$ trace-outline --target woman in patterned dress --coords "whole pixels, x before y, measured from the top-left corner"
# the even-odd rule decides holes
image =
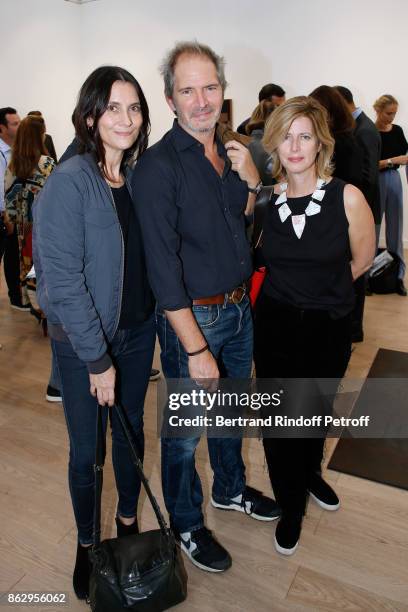
[[[16,224],[18,238],[20,261],[20,278],[23,304],[28,304],[30,300],[27,293],[27,284],[26,277],[32,266],[32,205],[35,197],[42,188],[46,180],[54,168],[55,164],[54,160],[49,156],[44,144],[45,124],[42,117],[29,116],[22,120],[18,128],[10,162],[5,174],[5,197],[6,219],[9,224]]]

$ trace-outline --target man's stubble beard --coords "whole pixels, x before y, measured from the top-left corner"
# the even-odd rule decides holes
[[[180,121],[180,116],[183,117],[183,115],[179,113],[176,106],[176,116],[178,121],[181,125],[187,127],[191,131],[197,133],[208,133],[213,131],[220,117],[222,108],[220,108],[217,114],[210,125],[202,128],[197,127],[189,122]]]

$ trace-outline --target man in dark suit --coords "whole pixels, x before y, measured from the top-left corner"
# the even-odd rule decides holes
[[[278,85],[270,83],[263,86],[259,92],[258,97],[260,103],[263,100],[268,100],[272,102],[275,107],[283,104],[286,100],[285,95],[285,91]],[[246,135],[247,134],[245,129],[250,119],[249,117],[238,126],[237,131],[240,134]]]
[[[361,187],[365,197],[372,211],[376,228],[377,248],[381,224],[379,179],[379,163],[381,152],[381,137],[373,121],[364,113],[360,107],[356,107],[351,91],[345,87],[341,86],[335,86],[346,102],[351,114],[355,120],[356,124],[354,135],[363,152],[363,174]],[[356,301],[355,308],[353,312],[353,341],[358,342],[362,341],[364,336],[363,331],[363,317],[366,287],[366,276],[362,275],[354,284],[356,296]]]

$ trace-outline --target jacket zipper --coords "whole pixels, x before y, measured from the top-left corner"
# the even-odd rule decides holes
[[[121,249],[122,253],[121,270],[121,286],[119,306],[116,320],[114,329],[110,340],[112,340],[115,335],[119,325],[121,310],[123,295],[124,273],[124,266],[125,254],[124,241],[122,229],[120,223],[119,217],[113,195],[111,187],[107,185],[110,195],[111,200],[118,219],[120,231],[121,239]]]

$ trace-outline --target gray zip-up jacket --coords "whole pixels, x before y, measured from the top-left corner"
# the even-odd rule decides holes
[[[75,156],[58,166],[50,176],[34,204],[33,256],[37,279],[37,299],[48,320],[49,335],[56,340],[70,342],[79,359],[85,362],[90,373],[101,373],[108,369],[112,362],[108,352],[108,344],[115,334],[120,319],[124,269],[124,250],[122,233],[112,194],[91,155],[86,154]],[[130,191],[128,176],[127,185]]]

